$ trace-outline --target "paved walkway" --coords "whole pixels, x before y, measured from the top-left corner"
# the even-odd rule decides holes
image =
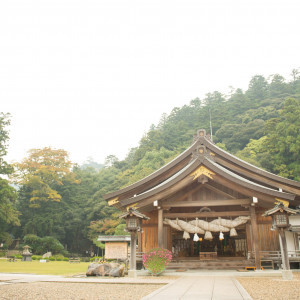
[[[34,274],[14,273],[0,273],[0,285],[20,283],[43,282],[53,282],[76,283],[96,283],[119,284],[159,284],[163,285],[168,284],[175,281],[175,279],[171,279],[162,277],[154,277],[150,276],[141,278],[137,277],[138,278],[120,277],[122,278],[104,277],[88,277],[84,276],[76,277],[68,277],[56,275],[38,275]]]
[[[210,276],[210,277],[195,277],[182,277],[177,280],[176,281],[165,286],[145,297],[141,299],[144,300],[205,300],[237,300],[252,299],[250,296],[240,284],[237,280],[231,277]]]

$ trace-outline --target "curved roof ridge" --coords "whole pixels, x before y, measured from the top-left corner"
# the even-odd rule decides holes
[[[138,195],[122,200],[121,199],[121,204],[124,200],[126,201],[126,205],[141,201],[142,200],[153,195],[151,194],[154,193],[158,190],[164,186],[166,188],[175,184],[182,179],[181,177],[185,178],[185,177],[189,175],[191,171],[190,168],[194,169],[194,168],[198,167],[199,163],[202,164],[196,159],[198,158],[194,158],[192,161],[183,168],[170,177],[166,179],[166,180],[151,188],[145,191]],[[194,163],[197,162],[197,164]]]
[[[230,161],[242,166],[251,171],[274,180],[280,182],[297,187],[300,187],[300,182],[280,176],[267,171],[262,169],[243,160],[235,156],[224,150],[212,143],[209,139],[205,138],[204,139],[204,145],[214,152],[215,149],[217,154],[221,154],[226,158],[230,160]]]
[[[204,161],[204,166],[206,161],[208,162],[208,166],[206,167],[212,167],[219,170],[220,172],[218,173],[226,173],[229,177],[230,179],[234,179],[244,186],[247,184],[249,189],[249,185],[253,189],[267,194],[271,194],[271,195],[279,198],[283,198],[289,200],[294,200],[295,196],[295,195],[289,193],[283,192],[258,184],[247,179],[227,169],[206,157]]]
[[[198,140],[195,140],[192,145],[183,152],[177,156],[172,160],[168,163],[160,168],[149,175],[138,181],[121,189],[120,190],[103,195],[104,199],[108,200],[110,198],[115,197],[121,194],[129,191],[134,189],[139,186],[148,182],[157,176],[167,171],[184,159],[189,156],[196,147],[197,143],[198,145]]]

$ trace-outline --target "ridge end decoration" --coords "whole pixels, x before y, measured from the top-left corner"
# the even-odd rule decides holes
[[[108,201],[108,205],[111,206],[115,204],[119,203],[118,197],[114,198]]]
[[[215,173],[203,166],[201,166],[197,168],[194,172],[189,175],[194,177],[193,180],[194,180],[201,176],[202,175],[204,175],[210,178],[211,179],[213,179],[213,175],[215,175]]]
[[[137,203],[135,203],[126,207],[126,209],[128,212],[130,208],[132,208],[137,209],[138,207],[137,208]]]
[[[289,201],[283,200],[278,198],[274,198],[277,200],[273,203],[277,204],[282,203],[285,207],[289,207]]]

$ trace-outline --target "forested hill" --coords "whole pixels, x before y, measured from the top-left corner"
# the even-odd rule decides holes
[[[71,169],[64,152],[55,153],[50,149],[32,153],[25,164],[19,164],[18,168],[30,170],[25,181],[20,181],[21,187],[18,194],[17,209],[21,214],[19,218],[22,226],[2,225],[3,230],[7,230],[15,237],[22,238],[27,234],[34,234],[41,237],[52,236],[56,238],[72,252],[85,252],[98,234],[124,234],[124,226],[117,217],[119,211],[107,205],[102,195],[128,185],[148,175],[162,166],[190,146],[198,129],[203,128],[210,133],[210,114],[213,132],[213,141],[229,152],[262,168],[279,175],[300,181],[300,75],[297,70],[292,70],[291,81],[286,81],[280,74],[272,75],[267,79],[257,74],[251,79],[247,90],[236,89],[229,95],[223,95],[217,91],[208,93],[204,99],[194,99],[187,105],[174,108],[169,115],[164,114],[158,124],[152,126],[141,139],[138,147],[130,150],[126,158],[120,162],[114,155],[107,157],[104,166],[90,162],[82,168],[78,167]],[[28,168],[32,160],[36,160],[39,154],[39,162],[47,158],[47,163],[39,170],[34,170],[34,176],[31,176],[32,169]],[[60,159],[55,161],[65,162],[62,166],[57,165],[55,173],[45,167],[53,163],[48,161],[60,154]]]
[[[297,71],[293,70],[293,79],[287,83],[282,76],[277,74],[270,77],[268,81],[262,76],[258,75],[253,77],[249,83],[249,89],[245,92],[238,88],[226,97],[217,91],[207,94],[204,99],[193,99],[189,104],[179,108],[175,107],[169,115],[163,115],[158,125],[152,125],[150,129],[140,142],[139,147],[132,149],[125,160],[121,162],[116,161],[112,164],[120,170],[120,175],[123,185],[131,183],[155,170],[187,148],[192,142],[193,135],[202,127],[210,133],[210,114],[213,132],[213,141],[226,150],[258,166],[285,177],[300,181],[299,168],[300,134],[300,111],[299,107],[300,93],[300,81]]]

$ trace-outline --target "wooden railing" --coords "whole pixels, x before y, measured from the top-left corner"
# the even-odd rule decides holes
[[[136,261],[142,261],[142,260],[144,253],[145,252],[136,252]],[[130,262],[130,253],[128,253],[128,259]]]
[[[281,251],[260,251],[261,260],[262,259],[267,259],[276,261],[280,261],[282,258]],[[297,250],[293,251],[288,251],[288,256],[290,261],[300,261],[300,250]],[[254,252],[248,252],[248,257],[249,259],[253,259],[254,257]]]

